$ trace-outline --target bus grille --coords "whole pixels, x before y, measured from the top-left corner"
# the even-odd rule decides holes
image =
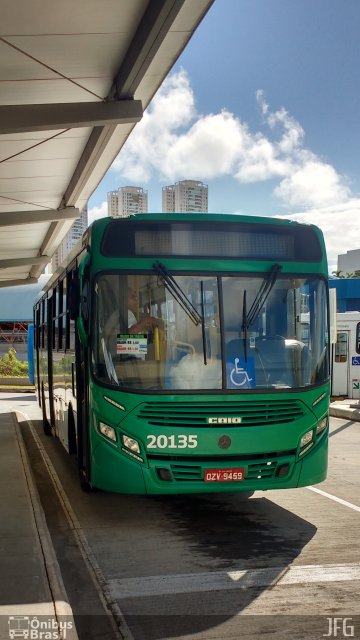
[[[170,466],[173,478],[176,481],[203,481],[203,469],[201,465],[191,465],[171,464]],[[247,466],[246,481],[250,480],[254,481],[273,478],[277,467],[277,462],[272,460],[271,464],[258,462]]]
[[[200,403],[202,402],[176,402],[168,403],[150,402],[142,404],[137,411],[137,417],[150,425],[174,428],[179,428],[209,427],[208,417],[225,418],[241,418],[241,423],[225,423],[213,424],[214,427],[226,424],[226,428],[241,427],[252,427],[276,424],[290,423],[305,415],[306,410],[304,405],[298,400],[287,399],[285,400],[271,400],[265,401]]]
[[[202,467],[197,465],[187,465],[171,464],[171,470],[172,474],[175,481],[197,481],[202,480]]]

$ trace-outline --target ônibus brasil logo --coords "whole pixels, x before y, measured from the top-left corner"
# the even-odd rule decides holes
[[[67,635],[67,631],[73,629],[74,626],[72,621],[59,621],[53,617],[46,617],[40,619],[36,616],[15,615],[13,616],[9,616],[8,622],[9,632],[9,639],[14,640],[20,638],[27,640],[66,640]]]

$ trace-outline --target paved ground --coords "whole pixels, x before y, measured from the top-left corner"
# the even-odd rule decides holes
[[[1,569],[0,592],[0,639],[8,639],[12,624],[17,625],[14,616],[25,616],[32,620],[35,616],[39,620],[51,619],[54,623],[62,621],[68,626],[69,631],[68,638],[76,638],[71,608],[68,603],[59,568],[30,468],[15,414],[7,403],[0,401],[0,495],[1,507],[0,530],[0,565]]]

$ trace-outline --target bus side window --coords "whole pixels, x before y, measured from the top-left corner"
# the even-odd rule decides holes
[[[58,299],[57,308],[57,329],[58,333],[57,338],[57,344],[56,346],[58,351],[61,351],[63,347],[63,281],[59,281],[57,289],[57,295]]]
[[[338,332],[337,335],[337,341],[335,345],[335,362],[347,362],[347,334],[342,332]]]
[[[42,300],[41,307],[41,347],[44,349],[46,345],[45,344],[45,300]]]
[[[90,313],[90,271],[87,265],[84,270],[82,281],[81,306],[81,311],[85,330],[87,334],[89,333]]]
[[[360,354],[360,322],[358,322],[356,328],[356,353]]]
[[[66,312],[67,316],[66,335],[66,349],[72,351],[75,349],[75,320],[77,316],[79,301],[79,281],[77,277],[77,272],[74,270],[67,273],[67,293]]]

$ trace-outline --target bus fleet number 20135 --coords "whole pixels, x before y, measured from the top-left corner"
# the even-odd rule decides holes
[[[197,435],[195,434],[186,434],[166,435],[162,434],[158,435],[150,434],[147,437],[147,449],[155,448],[162,449],[168,448],[171,449],[181,449],[188,448],[192,449],[196,448],[198,444]]]

